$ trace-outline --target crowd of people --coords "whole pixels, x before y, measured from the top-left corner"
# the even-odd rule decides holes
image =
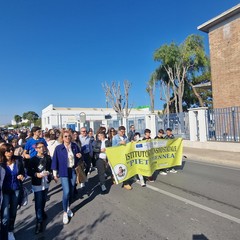
[[[60,182],[62,187],[62,192],[63,224],[68,224],[69,220],[74,214],[71,210],[71,205],[77,192],[77,182],[80,183],[80,188],[87,188],[89,174],[96,169],[99,180],[99,185],[102,192],[107,192],[106,182],[107,176],[111,176],[113,183],[115,182],[107,159],[106,150],[107,147],[124,145],[130,142],[151,139],[151,129],[145,129],[143,136],[135,130],[134,125],[131,125],[128,134],[124,126],[120,126],[117,130],[112,127],[107,130],[103,125],[97,130],[95,135],[91,128],[81,127],[80,132],[69,129],[45,129],[44,131],[39,127],[33,127],[31,130],[27,129],[23,131],[18,130],[9,132],[7,131],[2,132],[0,136],[0,206],[1,230],[0,239],[7,240],[14,240],[14,225],[18,208],[23,190],[23,182],[30,177],[34,196],[36,221],[35,234],[44,231],[43,223],[47,216],[45,208],[49,186],[51,181]],[[168,128],[165,135],[164,129],[160,129],[154,139],[173,139],[172,129]],[[140,182],[142,187],[146,186],[146,181],[154,182],[154,176],[143,176],[139,174],[133,179]],[[122,187],[127,190],[132,190],[132,178],[123,182]],[[176,173],[176,169],[173,168],[160,171],[160,175],[167,175],[168,172]],[[79,177],[79,168],[83,177],[79,181]]]

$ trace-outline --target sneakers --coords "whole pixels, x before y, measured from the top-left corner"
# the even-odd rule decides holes
[[[101,185],[101,188],[102,192],[105,192],[107,189],[105,185],[103,185],[105,184]]]
[[[8,240],[15,240],[15,238],[13,232],[8,232]]]
[[[146,185],[144,181],[145,180],[139,180],[140,183],[142,187],[145,187]]]
[[[132,187],[128,184],[121,186],[127,190],[132,190]]]
[[[164,175],[164,176],[168,174],[166,173],[168,172],[160,171],[160,175]]]
[[[73,213],[69,208],[67,211],[67,213],[68,217],[72,218],[74,214]]]
[[[68,214],[67,213],[63,213],[63,224],[68,224],[69,220],[68,218]]]
[[[141,186],[144,187],[147,185],[145,183],[141,183]]]
[[[177,171],[173,168],[168,171],[171,173],[177,173]]]

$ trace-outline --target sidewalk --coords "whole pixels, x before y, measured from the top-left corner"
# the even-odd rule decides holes
[[[222,151],[218,150],[204,149],[187,147],[183,147],[183,155],[185,155],[189,161],[193,160],[206,162],[211,163],[228,166],[240,168],[240,155],[238,152]]]

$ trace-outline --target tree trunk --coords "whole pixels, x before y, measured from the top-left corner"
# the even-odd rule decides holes
[[[195,87],[194,89],[194,85],[190,82],[187,83],[191,86],[194,93],[197,98],[198,98],[199,104],[201,107],[204,107],[204,103],[202,98],[198,92],[197,91]]]

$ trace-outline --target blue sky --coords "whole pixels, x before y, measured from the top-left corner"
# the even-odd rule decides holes
[[[234,6],[238,4],[240,0],[203,0],[199,1],[179,0],[166,1],[160,0],[38,0],[11,0],[0,2],[0,78],[1,82],[0,125],[8,123],[17,114],[21,116],[24,112],[34,111],[41,116],[41,110],[51,104],[57,107],[106,107],[105,96],[101,84],[105,81],[109,83],[116,81],[122,83],[125,79],[132,83],[129,103],[135,107],[150,104],[149,96],[146,92],[146,84],[158,64],[153,61],[153,52],[163,44],[174,42],[181,43],[190,34],[203,35],[207,53],[208,51],[208,35],[197,30],[198,26]],[[156,108],[161,109],[163,103],[159,100],[159,95],[156,91]]]

